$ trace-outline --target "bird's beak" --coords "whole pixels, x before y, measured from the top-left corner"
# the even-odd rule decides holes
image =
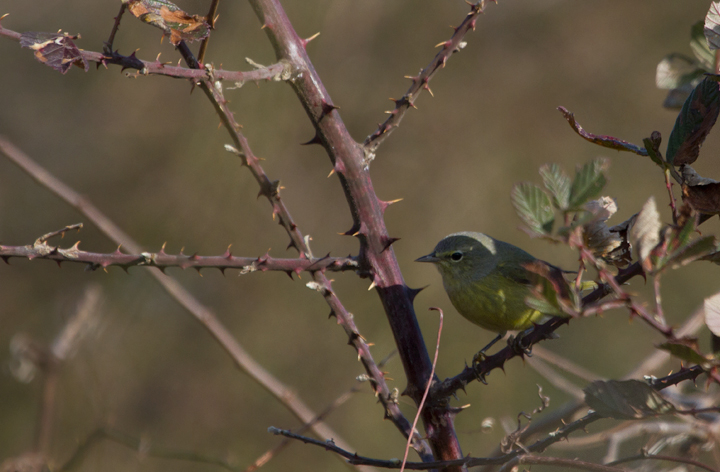
[[[415,262],[423,262],[436,263],[440,260],[435,254],[435,252],[434,252],[427,255],[421,257],[415,260]]]

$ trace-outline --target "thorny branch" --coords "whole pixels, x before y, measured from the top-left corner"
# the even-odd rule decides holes
[[[337,271],[358,270],[358,265],[354,258],[340,258],[327,256],[322,258],[304,259],[272,258],[268,254],[256,258],[233,256],[229,249],[221,256],[211,256],[187,255],[182,252],[176,255],[166,253],[163,249],[155,253],[145,252],[138,254],[128,254],[121,252],[120,248],[112,253],[96,253],[79,250],[79,242],[67,249],[36,242],[32,245],[20,246],[0,246],[0,258],[8,264],[11,257],[19,257],[31,260],[40,259],[51,260],[61,264],[65,262],[87,264],[87,270],[106,269],[110,267],[119,267],[125,270],[131,267],[155,267],[162,270],[173,267],[184,269],[191,268],[198,270],[212,268],[218,269],[223,272],[228,269],[238,269],[241,275],[258,271],[283,271],[289,275],[322,270]]]
[[[486,458],[475,458],[468,456],[458,460],[429,462],[410,462],[405,464],[405,469],[422,470],[455,466],[475,467],[476,466],[505,464],[518,457],[535,452],[541,452],[545,450],[551,445],[565,439],[572,433],[579,430],[583,430],[592,423],[605,417],[592,411],[585,416],[564,426],[549,434],[544,438],[528,446],[515,449],[510,452],[499,456]],[[402,464],[398,459],[384,460],[365,457],[340,448],[331,440],[323,442],[287,431],[270,427],[269,432],[302,441],[307,444],[315,445],[345,457],[353,465],[365,465],[391,469],[399,469]],[[658,391],[684,381],[696,379],[700,375],[705,373],[701,367],[696,366],[660,379],[654,379],[650,385]]]
[[[386,112],[390,115],[383,123],[379,125],[377,130],[367,137],[363,144],[366,156],[365,161],[366,167],[374,159],[377,149],[399,124],[407,111],[411,108],[416,108],[415,101],[422,91],[426,90],[432,95],[429,83],[437,71],[445,67],[447,61],[451,55],[465,47],[463,39],[470,30],[474,31],[478,16],[484,12],[485,0],[481,0],[471,5],[471,10],[459,26],[454,28],[454,34],[450,39],[437,45],[442,47],[441,51],[434,57],[430,64],[423,69],[417,76],[406,77],[413,81],[410,87],[400,99],[390,99],[395,103],[395,107],[392,111]]]
[[[159,75],[182,79],[200,80],[209,77],[210,71],[204,68],[189,68],[173,66],[168,63],[159,61],[159,57],[154,61],[147,61],[137,58],[134,51],[130,56],[124,56],[115,51],[108,51],[104,53],[82,50],[81,54],[85,60],[107,67],[107,65],[118,65],[125,69],[131,69],[139,71],[130,76],[134,77],[152,75]],[[269,66],[255,69],[250,71],[228,71],[220,69],[212,69],[212,75],[215,80],[225,80],[234,82],[238,84],[271,80],[276,81],[286,80],[289,73],[287,63],[279,62]],[[21,33],[5,28],[0,24],[0,35],[20,42]]]
[[[230,135],[236,147],[234,150],[241,159],[243,165],[249,168],[260,187],[259,195],[264,196],[272,206],[272,215],[286,231],[290,238],[288,247],[294,247],[300,254],[301,258],[313,259],[309,245],[291,216],[284,202],[281,198],[278,183],[269,179],[260,163],[260,159],[256,157],[229,107],[219,83],[212,79],[212,71],[210,71],[211,78],[202,79],[197,83],[213,105]],[[370,352],[369,345],[359,333],[352,316],[345,308],[331,288],[331,282],[321,270],[310,273],[314,283],[311,287],[321,293],[331,309],[331,315],[335,316],[339,323],[344,329],[367,373],[372,379],[371,386],[385,409],[386,415],[406,437],[413,436],[413,447],[424,457],[430,457],[430,450],[416,431],[411,431],[409,422],[403,415],[393,398],[392,393],[385,380],[384,374],[377,366]],[[199,64],[185,43],[181,42],[178,49],[190,68],[200,68]]]
[[[268,372],[256,361],[249,354],[219,320],[213,311],[202,304],[176,280],[163,274],[159,270],[148,269],[149,274],[184,308],[204,326],[233,360],[236,365],[278,400],[303,423],[311,423],[317,415],[297,397],[293,391]],[[111,240],[137,253],[141,252],[140,246],[87,199],[56,178],[0,135],[0,151],[14,163],[41,185],[46,188],[83,214]],[[333,437],[340,443],[340,436],[324,423],[313,423],[312,431],[320,437]]]

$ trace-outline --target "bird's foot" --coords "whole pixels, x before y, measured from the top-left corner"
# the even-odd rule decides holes
[[[473,357],[472,366],[478,380],[487,385],[485,378],[485,374],[481,373],[480,364],[487,359],[486,351],[490,348],[501,339],[505,336],[506,332],[503,332],[498,334],[495,338],[477,353]]]
[[[482,350],[474,355],[472,363],[472,368],[474,372],[477,379],[484,384],[487,385],[487,381],[485,379],[485,373],[483,373],[481,368],[481,364],[487,357],[483,350]]]

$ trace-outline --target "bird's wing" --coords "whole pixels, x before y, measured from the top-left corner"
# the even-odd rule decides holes
[[[531,286],[537,281],[537,276],[520,265],[524,262],[533,262],[530,260],[526,261],[499,262],[495,269],[504,277],[516,283]]]

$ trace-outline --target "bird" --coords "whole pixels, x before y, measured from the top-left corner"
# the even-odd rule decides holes
[[[460,314],[471,322],[499,335],[475,356],[473,363],[483,359],[485,351],[506,335],[507,331],[524,331],[548,320],[551,316],[527,305],[525,300],[532,295],[534,287],[541,281],[541,277],[526,267],[538,263],[547,268],[554,278],[564,281],[561,269],[539,260],[520,248],[478,232],[459,232],[448,235],[439,242],[430,254],[420,257],[415,262],[433,263],[442,276],[444,288],[453,305]],[[511,345],[529,355],[529,349],[520,345],[521,336],[510,341]]]

